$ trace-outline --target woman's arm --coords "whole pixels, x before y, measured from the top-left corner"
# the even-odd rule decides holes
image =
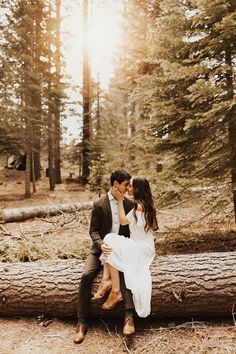
[[[125,213],[123,202],[123,199],[119,199],[121,200],[118,200],[118,207],[119,213],[120,223],[121,225],[125,225],[129,224],[129,221],[126,216]]]
[[[126,217],[126,216],[123,203],[124,197],[122,193],[117,189],[114,190],[114,195],[117,200],[118,204],[118,208],[119,214],[120,223],[121,225],[125,225],[129,224],[129,220]]]

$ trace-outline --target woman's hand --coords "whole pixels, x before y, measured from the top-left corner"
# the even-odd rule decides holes
[[[104,242],[101,246],[102,253],[106,256],[107,256],[112,252],[112,248],[106,244]]]
[[[113,195],[117,200],[118,201],[123,201],[124,199],[124,195],[118,190],[119,189],[115,187],[113,191]]]

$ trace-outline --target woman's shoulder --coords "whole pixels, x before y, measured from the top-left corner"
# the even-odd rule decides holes
[[[140,203],[139,205],[138,203],[137,208],[136,210],[142,212],[144,211],[143,207]]]

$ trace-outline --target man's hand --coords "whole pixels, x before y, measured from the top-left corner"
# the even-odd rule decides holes
[[[104,243],[101,245],[101,247],[102,253],[106,256],[107,256],[112,252],[112,248]]]

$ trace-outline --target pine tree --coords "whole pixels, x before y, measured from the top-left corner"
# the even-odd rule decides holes
[[[236,200],[234,191],[235,177],[235,125],[234,121],[235,113],[234,97],[235,87],[234,71],[235,49],[235,1],[208,1],[202,0],[185,2],[178,1],[161,1],[159,8],[159,13],[152,39],[152,50],[149,57],[149,67],[146,74],[139,78],[136,92],[148,108],[149,123],[147,127],[153,138],[157,152],[165,153],[168,159],[169,171],[169,176],[173,176],[175,170],[175,176],[189,178],[189,182],[194,178],[205,178],[228,180],[230,172],[233,186],[234,204]]]
[[[56,0],[56,36],[55,40],[56,44],[55,59],[55,66],[56,70],[55,81],[56,79],[55,86],[55,130],[54,134],[55,138],[54,147],[54,157],[55,179],[55,183],[60,185],[61,181],[61,172],[60,168],[61,164],[61,150],[60,146],[61,140],[61,113],[63,93],[62,92],[61,75],[62,77],[61,70],[61,45],[60,34],[61,28],[60,30],[61,17],[60,12],[61,14],[61,0]]]
[[[91,110],[90,91],[91,89],[90,84],[91,80],[90,75],[90,67],[88,47],[88,28],[89,4],[88,0],[83,0],[83,14],[84,34],[84,38],[83,61],[83,90],[82,94],[83,98],[83,116],[82,139],[82,170],[81,183],[87,183],[89,178],[90,170],[89,148],[91,137]]]
[[[139,81],[149,66],[147,62],[148,52],[148,40],[152,33],[153,19],[153,13],[155,6],[148,1],[140,0],[124,1],[123,22],[123,31],[121,47],[116,62],[116,66],[114,76],[111,81],[104,109],[103,128],[109,135],[110,139],[104,140],[104,152],[108,162],[106,168],[111,169],[119,167],[127,169],[133,173],[145,173],[148,168],[154,169],[156,157],[149,142],[149,135],[145,128],[148,117],[148,110],[143,98],[144,92],[140,93],[142,88],[139,85]],[[112,149],[108,143],[112,140]]]
[[[232,189],[235,213],[236,218],[236,194],[235,190],[236,180],[236,158],[235,149],[236,145],[235,90],[235,70],[234,63],[236,56],[236,44],[235,40],[236,20],[236,3],[232,0],[215,0],[210,3],[206,1],[192,1],[192,5],[195,10],[192,19],[192,30],[190,34],[194,37],[198,35],[198,39],[192,45],[194,53],[194,60],[204,66],[205,72],[189,89],[189,100],[195,109],[194,121],[191,123],[196,130],[202,129],[206,133],[199,139],[201,142],[201,148],[200,153],[203,159],[204,164],[200,171],[201,175],[208,176],[216,176],[227,181],[229,173],[231,176]]]
[[[60,82],[61,76],[59,26],[60,19],[56,28],[56,21],[50,13],[50,2],[43,0],[20,0],[7,3],[8,13],[4,25],[0,28],[3,35],[1,46],[5,62],[2,68],[4,94],[1,99],[3,115],[0,119],[4,122],[2,129],[6,134],[8,141],[12,141],[12,149],[17,143],[27,155],[26,182],[25,195],[30,197],[30,178],[33,183],[33,191],[36,191],[35,181],[40,175],[40,153],[42,141],[46,137],[45,118],[50,116],[50,134],[52,134],[52,148],[51,153],[55,151],[56,161],[60,153],[60,111],[62,106],[63,88]],[[57,172],[60,177],[60,166],[57,162]],[[56,52],[52,50],[54,44],[58,44]],[[57,9],[61,6],[58,2]]]

